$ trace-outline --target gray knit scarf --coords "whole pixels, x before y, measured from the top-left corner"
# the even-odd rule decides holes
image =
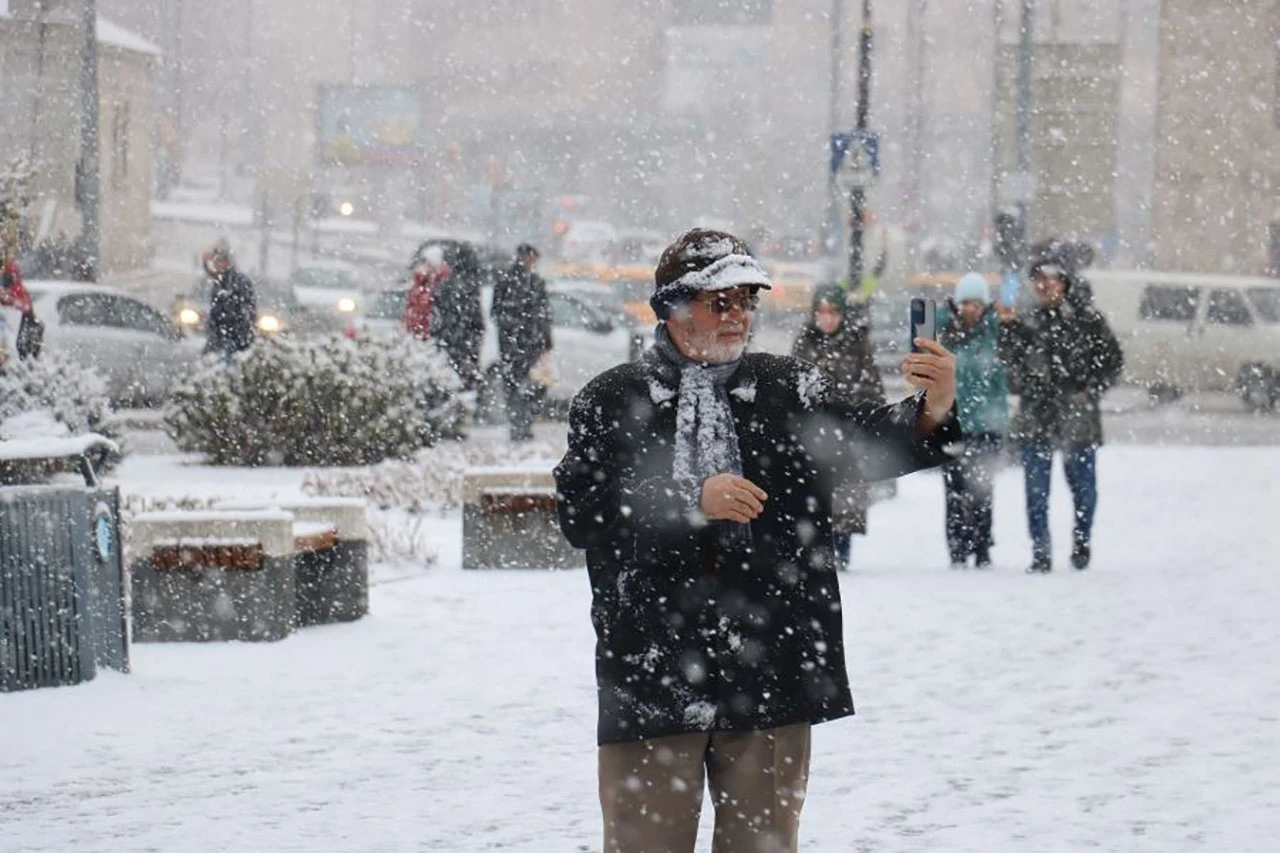
[[[712,365],[694,361],[681,354],[670,338],[665,323],[658,326],[655,336],[655,350],[664,362],[679,371],[679,380],[673,477],[690,490],[691,509],[696,509],[700,502],[702,483],[711,476],[727,472],[742,477],[743,471],[738,438],[729,401],[728,382],[739,367],[740,359],[729,363]],[[752,543],[750,526],[728,521],[714,522],[720,546],[727,549],[747,549]]]

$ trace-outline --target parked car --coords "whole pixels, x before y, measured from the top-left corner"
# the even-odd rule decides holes
[[[554,412],[567,411],[568,402],[593,376],[636,357],[638,342],[630,326],[616,322],[603,311],[577,296],[555,290],[548,290],[552,319],[553,350],[556,379],[547,396],[548,408]],[[486,332],[481,351],[481,364],[484,380],[478,405],[483,416],[496,420],[503,405],[498,367],[497,330],[489,316],[492,293],[491,288],[483,288],[482,302],[486,318]],[[401,321],[408,289],[396,289],[374,294],[357,326],[364,334],[383,336],[403,333]]]
[[[335,262],[327,264],[299,267],[290,274],[288,283],[292,290],[292,298],[298,305],[317,316],[345,324],[363,308],[364,296],[359,275],[356,270],[346,265]]]
[[[1085,273],[1092,285],[1094,301],[1107,317],[1125,352],[1125,379],[1146,387],[1155,399],[1170,399],[1187,390],[1235,390],[1252,409],[1271,409],[1280,401],[1280,282],[1270,278],[1222,275],[1090,270]]]
[[[156,308],[115,288],[92,284],[60,281],[27,281],[36,316],[45,323],[45,352],[67,354],[82,365],[97,369],[106,380],[108,396],[114,404],[128,405],[151,404],[163,401],[174,381],[190,374],[203,349],[204,339],[185,336],[179,327]],[[12,357],[16,357],[14,341],[20,317],[10,309],[0,309],[5,314],[6,345]]]

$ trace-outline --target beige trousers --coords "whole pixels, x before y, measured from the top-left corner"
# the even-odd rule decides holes
[[[709,785],[715,812],[713,853],[796,853],[799,819],[806,792],[810,759],[810,724],[801,724],[763,731],[739,733],[699,733],[604,745],[599,750],[599,784],[604,823],[604,853],[693,853],[706,781]]]

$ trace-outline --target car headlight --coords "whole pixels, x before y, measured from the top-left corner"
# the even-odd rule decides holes
[[[357,307],[354,299],[347,297],[343,297],[338,300],[336,304],[337,310],[344,313],[354,313]]]
[[[259,330],[265,333],[275,333],[280,331],[282,327],[281,319],[273,315],[263,315],[258,319],[257,326]]]
[[[187,307],[180,310],[178,314],[178,319],[180,324],[186,326],[194,326],[199,324],[201,320],[201,313],[195,309]]]
[[[349,217],[353,215],[355,209],[353,204],[349,201],[342,201],[338,209],[340,214],[344,217]]]

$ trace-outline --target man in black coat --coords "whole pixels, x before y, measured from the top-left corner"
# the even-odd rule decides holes
[[[666,249],[656,270],[652,306],[660,319],[655,347],[639,361],[617,367],[591,380],[572,404],[568,452],[555,470],[561,528],[572,545],[587,550],[597,644],[599,779],[606,851],[693,851],[705,778],[710,782],[715,806],[717,850],[796,850],[799,814],[808,778],[810,725],[854,713],[844,659],[841,609],[832,534],[832,491],[841,481],[892,477],[946,461],[941,445],[959,437],[954,415],[955,361],[932,340],[904,361],[904,375],[924,392],[893,406],[854,400],[835,391],[831,379],[800,358],[744,353],[755,308],[770,279],[740,239],[722,232],[694,228]]]
[[[502,379],[506,395],[511,439],[514,443],[533,439],[532,422],[537,390],[529,372],[541,358],[552,349],[552,323],[546,283],[535,271],[540,255],[531,244],[517,246],[514,264],[497,277],[494,287],[491,314],[497,329]]]
[[[438,284],[433,297],[432,335],[438,339],[445,350],[453,367],[468,388],[475,388],[479,379],[479,359],[485,330],[480,293],[482,273],[476,251],[469,243],[445,244],[445,260],[453,271]]]
[[[228,363],[235,353],[248,349],[254,341],[257,316],[255,291],[252,281],[236,267],[227,242],[221,239],[204,258],[206,272],[211,281],[210,305],[206,322],[206,353],[216,353]]]
[[[1088,567],[1091,557],[1091,535],[1097,501],[1096,450],[1103,443],[1100,397],[1115,382],[1123,367],[1123,354],[1114,333],[1091,299],[1088,286],[1076,267],[1077,251],[1072,244],[1047,241],[1032,248],[1030,275],[1037,304],[1029,312],[1004,316],[997,350],[1020,397],[1009,435],[1022,449],[1028,524],[1034,548],[1029,573],[1048,573],[1052,567],[1048,512],[1052,462],[1055,451],[1062,450],[1064,471],[1073,498],[1074,512],[1072,566],[1080,571]]]

